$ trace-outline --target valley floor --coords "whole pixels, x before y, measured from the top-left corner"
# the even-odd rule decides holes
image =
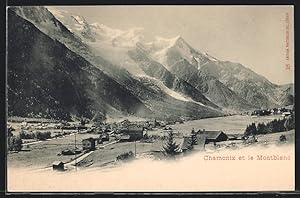
[[[8,167],[19,168],[24,168],[32,170],[41,169],[51,167],[53,161],[60,161],[67,163],[74,161],[76,157],[80,157],[83,153],[76,155],[58,155],[62,150],[69,149],[73,149],[75,144],[75,133],[76,135],[77,148],[82,149],[81,141],[89,137],[98,138],[100,134],[80,133],[73,132],[72,134],[63,137],[42,141],[24,144],[22,151],[10,153],[7,158]],[[110,164],[115,164],[117,156],[123,153],[131,151],[138,156],[146,156],[157,155],[162,148],[164,141],[160,138],[155,139],[155,141],[151,143],[139,142],[122,142],[114,143],[115,139],[111,137],[109,142],[104,142],[103,145],[97,144],[96,150],[85,158],[82,158],[79,162],[78,166],[81,168],[88,167],[101,167]],[[179,132],[175,140],[179,145],[183,135],[184,136],[189,135],[192,129],[221,130],[228,134],[242,134],[246,126],[252,122],[266,122],[278,117],[280,116],[268,116],[256,118],[248,116],[229,116],[227,117],[213,118],[190,121],[180,124],[171,125],[175,133]],[[254,144],[261,145],[278,144],[280,135],[285,134],[288,143],[294,143],[294,130],[291,131],[279,133],[275,133],[257,136],[258,142]],[[220,142],[215,147],[212,143],[205,145],[205,150],[212,151],[226,148],[233,149],[249,146],[240,140],[236,140]],[[148,135],[164,136],[166,135],[166,131],[162,129],[156,129],[158,130],[148,131]],[[195,151],[203,149],[195,147]]]
[[[196,152],[200,149],[195,147],[195,151],[174,161],[158,160],[152,159],[153,155],[148,155],[150,149],[161,147],[161,143],[137,143],[137,158],[130,162],[115,162],[115,156],[129,150],[134,151],[134,143],[122,143],[112,144],[102,149],[98,149],[87,156],[78,167],[76,172],[73,167],[67,171],[63,172],[52,171],[51,168],[42,168],[45,164],[49,164],[53,159],[57,160],[57,156],[50,153],[48,157],[36,154],[41,153],[46,153],[40,148],[36,148],[31,155],[20,157],[26,153],[21,152],[8,156],[8,187],[9,191],[18,192],[37,192],[41,191],[58,192],[76,191],[93,192],[155,191],[240,191],[286,191],[293,190],[294,184],[295,165],[294,160],[294,130],[291,131],[258,136],[258,142],[251,144],[245,144],[237,142],[233,145],[231,141],[218,143],[216,148],[211,143],[205,147],[206,152]],[[290,160],[258,160],[256,156],[285,156]],[[206,160],[207,156],[212,158],[220,156],[222,157],[233,156],[236,160]],[[287,137],[287,141],[282,144],[278,140],[280,135],[283,134]],[[253,156],[253,160],[249,160],[249,156]],[[242,155],[245,160],[239,160]],[[26,166],[30,166],[30,169],[26,169]],[[50,147],[45,144],[44,148]]]

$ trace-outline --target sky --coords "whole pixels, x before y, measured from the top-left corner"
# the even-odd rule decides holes
[[[171,38],[180,35],[192,46],[196,49],[207,53],[215,57],[220,60],[236,62],[240,63],[265,77],[275,84],[294,83],[294,33],[293,6],[70,6],[72,7],[61,6],[56,8],[68,11],[82,16],[90,23],[97,22],[108,26],[114,28],[125,30],[137,27],[144,28],[145,39],[150,41],[156,36]],[[286,64],[290,64],[290,70],[286,69]]]

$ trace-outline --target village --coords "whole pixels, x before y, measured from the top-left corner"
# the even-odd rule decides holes
[[[260,116],[277,115],[287,116],[291,115],[291,114],[294,110],[294,106],[292,105],[290,105],[285,107],[279,108],[263,109],[258,109],[251,112],[247,112],[243,113],[246,115],[250,115],[254,117],[256,116]]]
[[[186,121],[182,119],[175,121],[159,121],[155,119],[143,121],[130,121],[127,119],[117,122],[106,123],[102,122],[95,123],[85,119],[82,119],[76,122],[62,122],[50,120],[21,119],[9,120],[8,125],[8,138],[12,137],[13,142],[17,143],[17,137],[21,138],[21,146],[9,149],[8,164],[15,167],[32,167],[39,170],[71,171],[91,167],[101,167],[119,164],[126,161],[144,157],[162,160],[167,158],[165,145],[170,141],[170,133],[173,143],[177,146],[176,157],[181,157],[189,154],[193,152],[203,152],[216,151],[222,149],[236,149],[240,147],[248,146],[257,142],[265,144],[268,142],[278,142],[283,135],[286,141],[293,142],[294,130],[290,130],[287,132],[272,134],[272,136],[261,135],[245,137],[243,128],[246,128],[243,123],[248,123],[244,119],[256,119],[249,116],[239,116],[240,120],[240,130],[234,131],[232,129],[226,130],[214,130],[202,128],[197,128],[198,124],[194,125],[192,121]],[[203,119],[203,123],[214,123],[217,128],[222,121],[223,124],[219,126],[224,128],[224,122],[220,119],[232,119],[227,126],[237,125],[231,122],[237,119],[230,115],[226,118],[219,118]],[[276,118],[287,117],[280,115],[275,115]],[[265,119],[270,119],[267,115]]]

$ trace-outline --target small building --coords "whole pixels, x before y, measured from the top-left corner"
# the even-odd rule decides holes
[[[73,155],[76,153],[74,152],[69,149],[66,149],[62,151],[61,154],[64,155]]]
[[[282,115],[284,117],[290,116],[292,114],[289,112],[283,112]]]
[[[122,142],[132,141],[130,139],[130,135],[120,135],[119,137],[119,141]]]
[[[217,142],[224,141],[228,140],[228,136],[222,131],[199,131],[199,135],[200,137],[205,139],[205,144],[207,144],[211,142]]]
[[[132,141],[139,140],[143,138],[145,134],[145,132],[143,128],[133,127],[127,127],[129,128],[125,128],[121,130],[120,141]]]
[[[53,170],[62,171],[64,171],[64,162],[60,161],[54,161],[52,164],[52,166]]]
[[[96,139],[95,139],[91,137],[90,138],[84,139],[82,141],[82,146],[83,150],[95,150],[96,148]]]
[[[109,135],[106,131],[105,133],[102,133],[99,137],[99,141],[103,143],[103,142],[108,141],[109,141]]]

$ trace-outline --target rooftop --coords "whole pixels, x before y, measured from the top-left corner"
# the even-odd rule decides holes
[[[54,165],[60,165],[61,163],[64,164],[64,162],[60,161],[55,161],[51,164]]]

